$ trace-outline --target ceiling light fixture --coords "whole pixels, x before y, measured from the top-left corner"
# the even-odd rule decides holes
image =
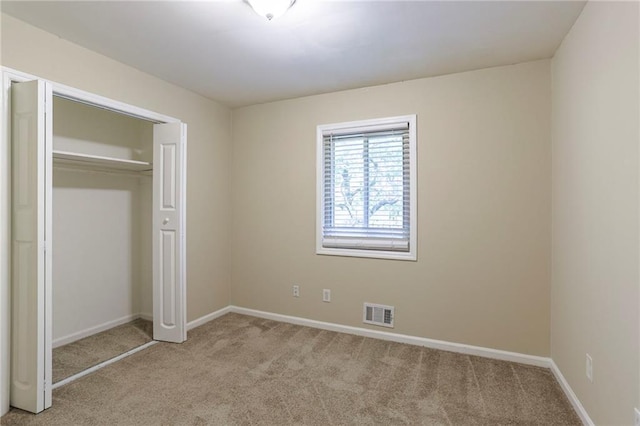
[[[247,0],[247,1],[257,14],[266,17],[270,21],[282,15],[294,4],[296,0]]]

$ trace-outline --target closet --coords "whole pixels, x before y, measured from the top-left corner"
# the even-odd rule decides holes
[[[150,122],[53,95],[52,242],[53,353],[52,380],[53,384],[150,341],[135,325],[145,325],[136,319],[152,320],[151,213],[153,126]],[[108,164],[104,158],[117,158],[125,163]]]
[[[36,413],[51,406],[52,368],[52,348],[139,317],[153,320],[153,339],[179,343],[186,340],[185,272],[186,148],[186,126],[178,120],[61,85],[36,79],[14,72],[10,79],[4,78],[10,96],[12,217],[11,259],[12,275],[11,405]]]

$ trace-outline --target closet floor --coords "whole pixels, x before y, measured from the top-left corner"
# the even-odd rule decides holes
[[[52,370],[52,381],[56,383],[93,366],[122,354],[151,341],[153,328],[151,321],[139,319],[133,321],[79,340],[69,344],[53,349]]]

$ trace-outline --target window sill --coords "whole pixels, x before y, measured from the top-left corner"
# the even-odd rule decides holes
[[[316,249],[316,255],[323,255],[347,257],[372,258],[388,260],[417,261],[417,257],[415,252],[397,252],[391,251],[371,250],[349,249],[338,249],[321,247]]]

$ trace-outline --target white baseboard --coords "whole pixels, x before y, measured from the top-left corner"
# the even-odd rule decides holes
[[[53,340],[52,344],[53,348],[65,345],[100,332],[110,329],[117,326],[125,324],[139,318],[150,321],[153,321],[153,315],[148,313],[140,313],[125,316],[115,320],[111,321],[65,336]],[[187,330],[190,330],[196,327],[219,317],[227,313],[231,312],[231,306],[228,306],[219,310],[187,323]]]
[[[230,306],[232,312],[278,321],[327,330],[367,337],[443,350],[458,353],[514,362],[542,367],[550,368],[550,362],[549,358],[463,344],[387,332],[343,325],[272,313],[234,306]]]
[[[590,418],[587,412],[575,394],[567,381],[554,361],[550,358],[550,368],[556,379],[559,383],[562,389],[574,408],[574,409],[582,421],[584,425],[589,426],[594,426],[594,422]]]
[[[192,329],[204,324],[215,319],[232,311],[232,306],[228,306],[218,310],[187,323],[187,331],[192,330]]]
[[[91,327],[53,340],[52,345],[55,348],[68,344],[92,335],[132,321],[140,317],[140,314],[132,314]]]
[[[138,318],[148,321],[154,322],[153,321],[153,314],[151,313],[140,313],[138,316]]]

